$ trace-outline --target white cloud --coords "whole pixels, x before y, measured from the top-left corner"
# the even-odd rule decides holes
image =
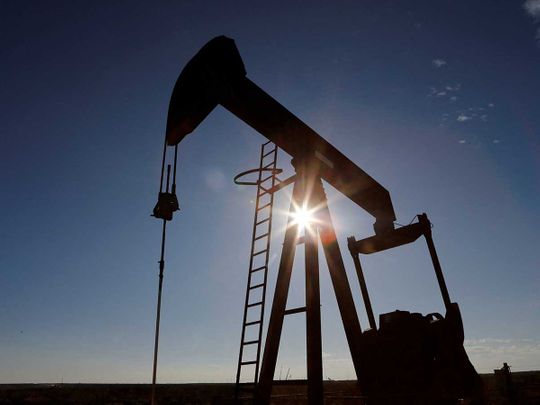
[[[445,97],[451,95],[449,94],[453,92],[457,92],[461,89],[461,85],[462,84],[458,83],[454,85],[446,85],[439,88],[431,86],[430,89],[430,93],[427,97]],[[451,98],[451,101],[456,101],[457,97],[454,99]]]
[[[535,18],[540,18],[540,0],[527,0],[523,5],[523,7],[529,15]]]
[[[223,190],[226,188],[227,180],[224,174],[220,170],[216,169],[210,169],[205,171],[203,175],[204,177],[204,181],[207,187],[214,192],[218,192]]]
[[[457,84],[453,86],[447,85],[445,89],[448,91],[459,91],[461,87],[461,85],[462,84],[458,83]]]
[[[532,17],[534,18],[536,23],[540,22],[540,0],[527,0],[523,5],[523,7],[528,14]],[[536,38],[540,43],[540,28],[538,28],[536,34]]]
[[[447,62],[445,60],[441,59],[436,59],[432,60],[432,65],[437,68],[441,68],[443,66],[447,64]]]
[[[479,372],[492,372],[493,369],[500,368],[505,361],[516,371],[538,369],[540,366],[540,341],[531,339],[508,339],[484,338],[482,339],[473,339],[465,340],[464,345],[471,361],[475,366]]]
[[[455,120],[459,122],[474,121],[480,121],[485,123],[489,121],[489,116],[487,108],[482,106],[478,107],[470,107],[463,109],[459,109],[450,114],[445,114],[446,117],[443,116],[443,122],[450,116],[451,120]],[[449,102],[455,102],[456,100],[451,97]],[[494,106],[494,104],[490,103],[489,106]]]

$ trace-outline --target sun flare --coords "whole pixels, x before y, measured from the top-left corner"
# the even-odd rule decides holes
[[[309,210],[304,206],[300,207],[297,207],[295,211],[290,215],[293,219],[293,224],[298,226],[302,229],[306,229],[310,227],[314,220],[314,218],[312,210]]]

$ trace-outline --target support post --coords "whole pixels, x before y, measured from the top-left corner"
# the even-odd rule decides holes
[[[314,186],[313,193],[320,193],[319,215],[320,223],[319,227],[322,244],[341,316],[355,371],[361,389],[365,380],[364,376],[366,371],[362,369],[361,360],[361,346],[362,332],[344,265],[343,260],[328,207],[327,200],[320,178]]]
[[[269,403],[277,358],[285,311],[291,275],[295,254],[298,237],[298,225],[289,217],[285,235],[280,262],[268,328],[261,367],[261,371],[255,393],[255,403],[263,405]],[[290,211],[294,210],[295,205],[301,198],[301,180],[297,179],[294,185]]]
[[[436,251],[432,237],[431,228],[431,224],[427,217],[427,214],[424,213],[419,215],[418,214],[419,222],[423,225],[424,229],[424,233],[436,275],[439,286],[445,307],[446,310],[449,310],[451,306],[451,302],[446,284],[444,278],[439,260]]]
[[[359,258],[359,254],[354,251],[356,240],[353,235],[347,239],[348,241],[348,245],[355,267],[360,286],[361,291],[369,322],[370,328],[376,330],[376,324],[368,292],[363,272]]]
[[[317,213],[320,196],[318,193],[313,193],[313,186],[317,181],[316,177],[304,175],[309,172],[305,166],[301,170],[302,176],[305,180],[304,195],[304,199],[305,208],[313,215],[314,219],[313,223],[305,225],[304,233],[305,255],[306,317],[306,340],[308,395],[308,403],[311,405],[323,405],[323,375],[322,352],[321,322],[318,247],[319,240],[318,233],[318,222]]]
[[[304,204],[308,210],[313,210],[315,219],[311,227],[305,230],[304,241],[305,245],[306,287],[306,320],[308,399],[309,405],[323,405],[323,398],[322,344],[321,331],[318,241],[320,236],[333,285],[357,377],[360,384],[364,381],[360,361],[361,354],[360,350],[362,333],[340,250],[328,208],[326,197],[318,171],[305,162],[294,165],[297,171],[290,211],[294,212],[295,208]],[[259,380],[256,390],[255,403],[265,405],[269,403],[286,306],[287,298],[298,235],[298,225],[289,217],[279,269],[278,276],[270,318]]]

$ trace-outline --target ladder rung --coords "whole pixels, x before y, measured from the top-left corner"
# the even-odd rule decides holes
[[[263,144],[263,147],[273,142],[270,140],[266,142]]]
[[[254,241],[260,240],[261,239],[269,235],[269,232],[265,233],[255,238]]]
[[[261,224],[270,220],[270,217],[269,217],[267,218],[266,218],[262,220],[257,222],[256,224],[257,226]]]
[[[258,194],[259,198],[260,197],[266,194],[270,193],[269,189],[266,189],[266,188],[259,185],[259,188],[263,190],[263,192]]]
[[[264,205],[263,206],[258,208],[257,210],[259,211],[272,205],[270,204],[272,203],[268,203]]]
[[[248,361],[246,362],[241,362],[241,365],[248,365],[255,364],[258,362],[256,361]]]
[[[262,183],[272,178],[274,176],[272,175],[269,176],[265,178],[260,180],[260,183]]]
[[[268,249],[264,249],[262,250],[261,250],[253,254],[253,258],[254,257],[260,254],[264,253],[268,251]]]
[[[271,166],[275,164],[275,162],[272,162],[268,164],[263,167],[263,169],[267,169],[271,167]]]
[[[304,306],[305,307],[301,307],[289,309],[284,311],[284,315],[288,315],[293,314],[304,312],[306,311],[306,307]]]
[[[250,271],[250,273],[254,273],[258,271],[265,270],[266,268],[266,266],[260,266],[262,267],[257,267],[257,268]]]
[[[252,321],[245,323],[244,327],[245,326],[249,326],[257,324],[260,324],[261,322],[261,320],[256,320],[258,321]]]
[[[251,290],[262,287],[266,284],[262,283],[260,284],[258,284],[250,287],[249,289]]]
[[[297,244],[301,244],[305,242],[305,237],[303,236],[299,236],[301,237],[298,237],[296,242]]]
[[[250,272],[253,273],[261,270],[266,269],[266,266],[262,266],[251,270]]]
[[[263,157],[264,158],[269,155],[275,152],[276,148],[273,149],[267,153],[264,154]]]
[[[262,305],[263,302],[261,301],[259,302],[258,302],[250,304],[247,305],[248,308],[260,305]]]
[[[249,345],[259,343],[259,340],[250,340],[252,341],[248,341],[241,343],[244,345]]]

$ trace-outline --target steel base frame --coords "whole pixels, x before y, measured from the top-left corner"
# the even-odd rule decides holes
[[[304,207],[311,212],[313,220],[310,226],[306,227],[303,240],[305,249],[306,327],[308,404],[313,405],[323,404],[323,386],[319,267],[318,252],[320,239],[332,282],[351,355],[358,381],[363,381],[360,359],[361,328],[331,217],[326,196],[319,173],[318,163],[312,160],[301,162],[292,161],[296,170],[296,174],[290,210],[290,215],[299,207]],[[296,248],[300,238],[300,226],[289,216],[279,267],[259,379],[255,392],[255,404],[269,404],[272,388],[284,318],[287,313],[286,306]]]

